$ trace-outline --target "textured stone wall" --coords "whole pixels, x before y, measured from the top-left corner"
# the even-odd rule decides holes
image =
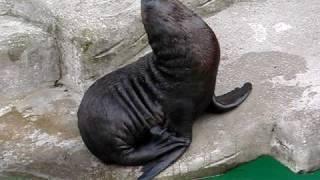
[[[15,175],[30,177],[65,179],[93,178],[112,179],[134,179],[139,173],[139,167],[128,167],[106,166],[97,161],[87,150],[80,139],[76,124],[76,113],[78,105],[85,89],[99,77],[133,61],[150,51],[140,16],[140,0],[69,0],[65,1],[51,0],[0,0],[0,178]],[[248,101],[235,111],[222,115],[206,115],[195,124],[192,146],[179,161],[159,176],[166,179],[198,177],[220,173],[239,164],[253,159],[264,154],[272,155],[296,172],[306,172],[320,169],[320,87],[320,48],[320,24],[318,16],[320,9],[320,1],[310,0],[306,3],[300,0],[186,0],[182,2],[200,14],[216,33],[220,42],[222,54],[217,87],[217,94],[221,94],[247,81],[253,82],[254,90]]]
[[[10,99],[15,98],[20,95],[25,95],[38,88],[43,84],[54,84],[54,81],[59,79],[60,74],[59,69],[59,52],[55,40],[51,35],[39,28],[29,23],[24,22],[22,19],[9,16],[0,16],[0,27],[1,31],[0,38],[0,55],[1,59],[0,64],[1,69],[0,74],[0,93],[2,97],[9,97]]]
[[[147,46],[147,38],[142,25],[140,15],[140,1],[132,0],[115,1],[95,0],[82,1],[78,0],[65,1],[51,0],[21,0],[17,1],[11,0],[2,1],[0,7],[3,12],[9,15],[21,17],[27,21],[41,27],[56,38],[60,47],[62,78],[61,80],[67,85],[73,88],[83,90],[96,79],[122,65],[132,62],[134,56],[138,54]],[[189,0],[185,2],[191,8],[204,15],[208,15],[227,7],[232,4],[235,0],[222,1],[224,0],[208,1],[199,1]]]

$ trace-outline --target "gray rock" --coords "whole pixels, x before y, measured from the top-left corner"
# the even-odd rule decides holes
[[[54,81],[59,79],[59,55],[55,43],[55,39],[45,32],[42,29],[25,22],[20,19],[7,16],[0,16],[0,57],[1,59],[0,64],[1,68],[0,73],[0,94],[4,97],[15,98],[26,94],[44,85],[54,84]]]
[[[296,172],[306,172],[315,170],[320,168],[319,153],[319,140],[320,135],[319,128],[320,91],[319,87],[320,83],[319,70],[320,66],[318,58],[320,53],[319,46],[320,38],[319,33],[320,23],[315,15],[320,9],[320,3],[316,0],[308,1],[308,5],[301,1],[280,1],[270,0],[265,2],[247,3],[239,3],[207,20],[220,39],[223,55],[223,62],[219,82],[225,86],[228,80],[231,84],[237,83],[236,78],[231,76],[225,77],[224,71],[246,74],[243,79],[252,79],[255,89],[252,97],[255,101],[255,94],[259,93],[255,102],[249,102],[249,104],[258,103],[246,112],[252,113],[261,112],[251,119],[255,122],[245,123],[249,126],[258,122],[264,122],[263,128],[272,129],[271,133],[257,133],[256,135],[265,136],[264,139],[270,139],[270,149],[268,153],[272,155]],[[227,81],[223,81],[224,77]]]
[[[222,52],[222,59],[218,77],[217,94],[221,94],[247,81],[253,82],[255,88],[249,99],[240,107],[234,111],[223,115],[206,115],[198,120],[194,127],[193,142],[186,154],[176,163],[160,175],[158,179],[188,179],[221,173],[241,163],[246,162],[264,154],[272,155],[296,172],[306,172],[315,170],[320,168],[319,120],[320,108],[319,44],[320,40],[318,15],[320,4],[319,0],[311,0],[307,3],[297,0],[288,1],[284,0],[228,0],[202,1],[186,0],[184,3],[201,14],[207,16],[206,20],[216,33],[220,41]],[[88,152],[81,140],[76,125],[76,111],[84,91],[90,83],[104,74],[133,61],[149,51],[140,18],[140,2],[131,0],[117,1],[93,1],[21,0],[17,1],[7,0],[6,5],[10,4],[7,14],[22,17],[25,21],[15,18],[4,17],[0,22],[13,22],[9,32],[30,32],[26,38],[30,43],[23,48],[33,47],[39,52],[46,52],[58,48],[57,57],[61,56],[61,61],[55,61],[62,71],[60,78],[66,86],[60,87],[44,86],[34,83],[27,96],[14,101],[7,98],[14,95],[0,96],[0,153],[0,177],[20,176],[42,179],[133,179],[140,174],[140,167],[123,167],[104,165]],[[6,39],[0,42],[1,72],[4,62],[16,63],[22,60],[11,62],[24,56],[19,56],[19,52],[30,52],[16,46],[9,57],[7,50],[9,46]],[[9,94],[18,90],[29,91],[25,84],[15,83],[17,87],[3,92]],[[4,36],[0,35],[1,39],[19,37],[16,35]],[[23,69],[7,69],[13,74]],[[0,81],[0,87],[9,88]],[[31,72],[29,68],[24,68],[23,72]],[[36,79],[28,77],[28,82]],[[35,46],[39,41],[43,45]],[[56,45],[52,37],[57,39]],[[41,77],[49,77],[47,73]]]
[[[69,86],[82,91],[88,87],[92,82],[103,75],[116,69],[121,66],[132,62],[132,57],[141,52],[147,45],[147,38],[142,25],[140,15],[140,1],[132,0],[115,1],[91,0],[87,1],[75,0],[68,1],[48,0],[27,0],[15,1],[11,0],[12,5],[11,12],[13,15],[23,17],[35,23],[39,23],[51,32],[55,34],[59,40],[59,46],[61,49],[63,66],[63,77],[62,81]],[[217,12],[227,7],[236,2],[236,0],[232,0],[224,1],[220,0],[210,1],[199,1],[189,0],[184,3],[199,13],[204,15]]]
[[[61,54],[63,65],[63,82],[73,88],[83,90],[94,80],[126,63],[147,45],[147,39],[140,18],[140,1],[127,0],[123,1],[82,1],[78,0],[68,1],[57,1],[29,0],[27,1],[13,1],[12,13],[17,16],[22,16],[33,22],[42,24],[49,30],[56,35],[59,40],[59,47],[61,47]]]
[[[11,7],[11,4],[8,3],[7,0],[0,0],[0,15],[6,15],[9,11]]]

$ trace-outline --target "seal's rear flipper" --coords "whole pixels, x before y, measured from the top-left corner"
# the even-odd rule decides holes
[[[150,180],[152,179],[165,169],[175,162],[179,157],[183,155],[186,150],[187,150],[188,146],[183,146],[185,147],[180,147],[166,154],[155,160],[150,162],[144,166],[142,170],[143,172],[143,174],[137,179],[140,180]]]
[[[223,95],[217,97],[213,96],[212,100],[207,110],[210,112],[221,113],[229,111],[239,106],[249,95],[252,89],[252,84],[250,83],[245,83],[241,88],[237,88]]]

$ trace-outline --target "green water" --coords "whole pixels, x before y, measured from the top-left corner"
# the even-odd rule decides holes
[[[267,156],[263,156],[255,160],[245,164],[233,169],[222,175],[204,178],[201,178],[201,180],[320,180],[320,171],[308,174],[296,174],[283,165],[279,162],[271,157]],[[0,180],[39,180],[43,178],[32,177],[28,175],[18,174],[11,174],[11,173],[6,175],[0,175]]]
[[[248,163],[240,166],[230,171],[223,175],[205,178],[201,180],[320,180],[320,171],[308,174],[296,174],[291,171],[286,167],[276,160],[271,157],[267,156],[263,156],[254,161]]]

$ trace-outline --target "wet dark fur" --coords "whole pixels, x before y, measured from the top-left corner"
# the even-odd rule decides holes
[[[90,151],[101,160],[106,163],[113,163],[123,165],[144,165],[143,174],[139,179],[151,179],[177,160],[186,150],[191,142],[193,121],[206,111],[217,112],[225,112],[235,108],[243,102],[251,91],[251,84],[247,83],[241,88],[236,89],[220,97],[214,97],[215,84],[220,55],[218,42],[213,32],[202,19],[176,0],[142,0],[142,18],[153,52],[141,58],[136,62],[108,74],[94,83],[85,94],[78,112],[78,124],[82,138]]]

